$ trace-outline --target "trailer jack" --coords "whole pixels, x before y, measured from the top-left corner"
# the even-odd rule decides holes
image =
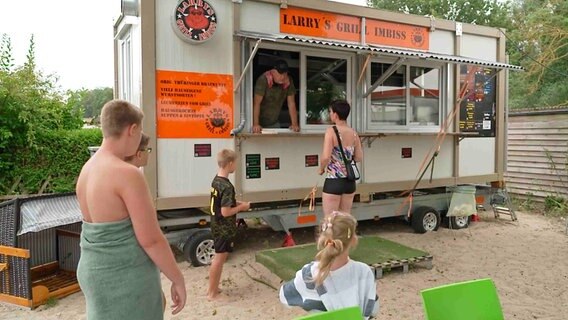
[[[282,244],[282,247],[291,247],[296,245],[291,233],[292,232],[287,232],[284,238],[284,240]]]

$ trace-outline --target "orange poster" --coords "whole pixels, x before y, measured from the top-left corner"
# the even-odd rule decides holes
[[[157,134],[159,138],[228,138],[233,125],[233,77],[229,75],[157,70],[156,76],[157,126]]]
[[[284,33],[310,36],[322,38],[359,42],[361,38],[361,19],[356,17],[335,14],[331,13],[312,10],[289,7],[280,11],[280,32]]]
[[[429,50],[429,32],[428,28],[424,27],[402,24],[387,22],[378,20],[366,19],[366,42],[369,44],[385,45],[397,47],[402,47],[421,50]]]
[[[292,7],[280,10],[280,32],[284,33],[329,39],[332,40],[341,40],[355,42],[361,42],[361,18],[357,17]],[[429,33],[428,28],[424,27],[402,24],[370,19],[366,19],[365,32],[365,42],[369,44],[425,50],[429,50]]]

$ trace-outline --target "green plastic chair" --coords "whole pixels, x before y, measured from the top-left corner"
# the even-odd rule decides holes
[[[482,279],[451,284],[423,290],[420,292],[423,300],[426,320],[504,320],[502,309],[496,289],[492,280],[488,279]]]
[[[363,318],[361,310],[358,306],[353,306],[355,307],[350,307],[331,311],[314,313],[301,317],[294,319],[297,320],[362,320]]]

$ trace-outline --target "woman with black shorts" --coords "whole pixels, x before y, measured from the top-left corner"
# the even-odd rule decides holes
[[[350,213],[356,188],[356,182],[348,180],[345,165],[339,147],[336,135],[332,126],[326,130],[324,140],[319,171],[319,175],[326,174],[326,178],[323,189],[322,201],[323,203],[323,210],[326,217],[334,211]],[[361,143],[356,131],[347,125],[347,118],[350,112],[350,106],[348,102],[344,100],[336,100],[331,103],[330,110],[330,118],[337,128],[340,136],[344,151],[345,157],[349,159],[353,158],[356,162],[360,162],[363,156]]]

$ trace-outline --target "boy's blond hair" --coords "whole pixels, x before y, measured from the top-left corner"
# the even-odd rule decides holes
[[[142,133],[140,142],[137,151],[145,151],[145,150],[149,143],[150,138],[147,134],[143,133]],[[132,161],[136,155],[135,153],[135,155],[127,156],[125,159],[126,162]]]
[[[232,150],[228,149],[222,149],[217,155],[217,162],[219,167],[221,168],[225,168],[230,162],[234,162],[236,159],[236,152]]]
[[[110,137],[117,138],[122,134],[123,130],[133,124],[141,125],[143,117],[143,112],[136,106],[126,101],[115,99],[108,102],[103,106],[101,114],[101,125],[103,137],[108,138]]]

